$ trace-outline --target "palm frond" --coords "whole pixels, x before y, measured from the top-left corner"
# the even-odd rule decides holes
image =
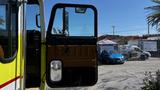
[[[150,0],[153,2],[160,4],[160,0]]]
[[[149,10],[152,12],[148,14],[147,19],[148,24],[152,26],[152,27],[155,26],[156,26],[157,31],[160,31],[160,7],[159,3],[160,5],[160,0],[150,0],[153,2],[158,3],[158,5],[147,7],[144,9]]]
[[[157,6],[152,6],[144,8],[144,9],[149,10],[158,10],[159,12],[160,8],[160,5],[155,5]]]

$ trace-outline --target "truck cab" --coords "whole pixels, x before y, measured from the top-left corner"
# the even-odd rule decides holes
[[[4,0],[0,2],[0,11],[2,12],[0,15],[0,32],[1,55],[0,60],[0,70],[2,73],[0,76],[0,89],[4,90],[8,90],[15,89],[15,90],[28,88],[29,87],[38,87],[42,90],[44,90],[47,88],[63,87],[84,86],[89,86],[94,85],[97,81],[98,77],[97,62],[97,50],[96,46],[97,40],[97,11],[95,7],[91,5],[71,4],[63,4],[61,3],[57,4],[52,8],[47,30],[45,24],[45,18],[44,13],[45,13],[43,0]],[[6,70],[2,69],[6,67]]]

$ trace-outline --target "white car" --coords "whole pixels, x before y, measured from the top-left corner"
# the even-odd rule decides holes
[[[127,59],[131,59],[132,60],[134,59],[145,60],[147,59],[152,56],[151,55],[149,52],[141,50],[138,46],[134,45],[123,45],[125,46],[120,46],[120,51],[123,52],[121,53],[125,55]]]

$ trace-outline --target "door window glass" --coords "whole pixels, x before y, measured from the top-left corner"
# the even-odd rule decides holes
[[[64,9],[60,8],[56,10],[55,19],[55,23],[53,25],[52,34],[62,34],[63,26],[63,10]]]
[[[69,36],[94,36],[95,34],[94,29],[95,31],[94,26],[94,11],[90,8],[85,8],[85,10],[81,9],[81,8],[77,10],[82,10],[78,12],[75,10],[78,8],[67,7],[65,8],[58,8],[56,11],[55,17],[54,19],[54,23],[52,28],[52,32],[50,33],[55,34],[59,34]]]

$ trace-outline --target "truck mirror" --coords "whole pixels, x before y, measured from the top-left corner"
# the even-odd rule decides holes
[[[85,86],[89,86],[94,85],[97,81],[98,77],[97,58],[98,58],[97,51],[97,11],[95,7],[90,5],[64,4],[56,4],[52,9],[51,15],[47,32],[46,41],[46,81],[48,86],[52,88],[63,87]]]
[[[41,26],[39,24],[40,20],[39,22],[40,18],[40,14],[36,14],[36,25],[39,29]]]

